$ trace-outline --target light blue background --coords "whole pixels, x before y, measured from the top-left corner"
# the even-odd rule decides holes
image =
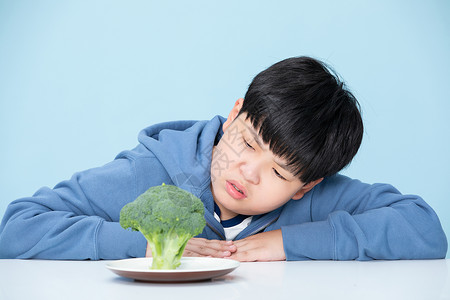
[[[450,104],[450,2],[445,0],[363,1],[359,0],[279,1],[193,1],[46,1],[0,0],[0,181],[1,185],[0,216],[4,214],[7,204],[16,198],[31,195],[41,186],[52,186],[78,171],[108,163],[122,150],[135,147],[138,130],[156,122],[181,119],[208,119],[217,114],[226,115],[236,99],[243,96],[250,81],[259,71],[284,58],[301,55],[310,55],[324,60],[338,71],[361,102],[366,129],[362,147],[353,163],[344,173],[370,183],[383,182],[393,183],[401,192],[421,195],[435,208],[450,238],[450,183],[448,171],[450,164]]]

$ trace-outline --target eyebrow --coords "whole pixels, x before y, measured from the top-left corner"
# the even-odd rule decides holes
[[[263,143],[260,137],[256,132],[254,128],[250,127],[245,124],[245,126],[250,133],[252,135],[253,139],[261,149],[265,148]],[[291,174],[290,168],[287,165],[280,162],[274,160],[275,163],[282,168]]]

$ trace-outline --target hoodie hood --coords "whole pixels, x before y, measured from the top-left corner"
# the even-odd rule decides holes
[[[220,116],[216,116],[209,121],[180,121],[160,123],[146,128],[140,132],[138,138],[139,142],[155,155],[167,172],[173,184],[199,197],[209,185],[210,181],[210,170],[213,148],[223,133],[222,126],[226,119]],[[174,149],[181,149],[177,151],[171,151]]]

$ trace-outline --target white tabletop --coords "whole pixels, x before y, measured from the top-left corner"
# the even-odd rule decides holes
[[[242,263],[237,269],[225,276],[208,281],[192,283],[156,283],[140,282],[118,276],[105,267],[107,261],[55,261],[33,260],[0,260],[0,300],[27,299],[68,299],[109,299],[156,299],[160,300],[185,299],[298,299],[406,299],[450,299],[450,260],[393,261],[374,261],[366,262],[348,261],[340,262],[326,261]]]

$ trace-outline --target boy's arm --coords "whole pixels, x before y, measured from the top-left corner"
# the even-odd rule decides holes
[[[447,243],[446,238],[436,214],[420,197],[400,194],[396,189],[389,185],[380,184],[370,185],[341,176],[336,176],[316,189],[312,195],[312,222],[282,226],[281,230],[277,230],[261,233],[236,242],[237,250],[231,257],[242,261],[262,260],[276,260],[283,259],[280,255],[282,249],[287,260],[325,259],[340,260],[401,259],[418,259],[441,258],[445,257],[447,249]]]
[[[350,260],[393,259],[428,259],[445,257],[447,249],[447,241],[438,218],[434,211],[420,197],[411,195],[403,195],[390,185],[382,184],[370,185],[338,175],[330,179],[312,193],[312,222],[282,227],[284,249],[288,260],[317,259]]]
[[[70,180],[61,182],[54,189],[44,188],[39,190],[31,197],[20,199],[11,203],[8,207],[0,227],[0,258],[80,259],[112,259],[141,256],[145,256],[145,240],[141,234],[137,232],[125,231],[118,223],[120,210],[122,206],[131,201],[138,195],[134,161],[126,159],[118,159],[100,168],[91,169],[74,175]]]

